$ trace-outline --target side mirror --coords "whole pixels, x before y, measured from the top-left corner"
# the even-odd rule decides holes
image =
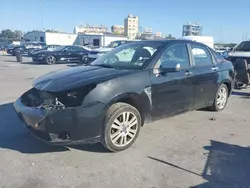
[[[180,71],[180,67],[181,68],[179,63],[171,61],[163,61],[161,64],[161,65],[158,70],[159,73],[165,73],[176,72]]]

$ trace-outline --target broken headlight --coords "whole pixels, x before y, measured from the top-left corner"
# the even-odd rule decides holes
[[[88,86],[90,87],[85,87],[69,91],[64,91],[56,94],[57,100],[59,102],[65,106],[66,107],[74,107],[79,106],[81,105],[84,98],[95,86]]]

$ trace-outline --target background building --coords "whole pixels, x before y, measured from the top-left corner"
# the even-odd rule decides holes
[[[162,39],[163,37],[161,32],[156,32],[155,35],[155,39]]]
[[[139,18],[138,16],[134,16],[131,14],[129,14],[127,18],[124,19],[124,32],[125,36],[126,36],[130,39],[135,39],[137,36],[139,32]]]
[[[187,23],[189,24],[183,25],[183,29],[182,36],[201,36],[202,34],[202,26],[201,26],[197,23],[195,24],[191,23]]]
[[[109,45],[111,42],[119,40],[128,40],[126,39],[128,38],[123,35],[105,34],[78,34],[78,45],[86,46],[88,45],[98,47],[103,47]]]
[[[143,32],[139,34],[141,35],[137,38],[144,40],[154,39],[152,38],[154,38],[154,34],[153,33],[152,28],[145,28]]]
[[[124,26],[114,25],[112,26],[111,27],[111,32],[114,34],[124,35]]]
[[[23,37],[23,41],[28,42],[43,42],[47,44],[48,45],[72,45],[77,43],[77,34],[63,33],[61,33],[38,31],[27,32]]]
[[[74,32],[75,34],[80,33],[107,33],[108,31],[108,27],[101,25],[89,25],[87,24],[83,25],[82,23],[82,25],[74,27]]]
[[[102,47],[106,46],[112,42],[118,40],[128,40],[126,39],[128,38],[123,35],[115,35],[106,33],[106,34],[101,33],[97,34],[90,34],[80,33],[76,34],[53,32],[35,31],[34,31],[26,33],[23,37],[23,41],[26,42],[43,42],[47,44],[48,45],[52,44],[57,45],[83,45],[81,46],[89,45],[98,47]]]

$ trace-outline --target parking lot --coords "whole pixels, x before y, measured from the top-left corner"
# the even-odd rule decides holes
[[[66,147],[59,147],[51,146],[37,140],[27,132],[24,126],[16,117],[12,105],[16,98],[31,87],[32,80],[46,73],[57,70],[74,66],[74,64],[46,65],[40,65],[32,63],[31,58],[25,57],[23,63],[17,63],[14,56],[0,55],[0,157],[0,187],[21,187],[25,188],[46,187],[56,187],[107,188],[140,188],[175,188],[186,187],[209,188],[250,187],[250,126],[250,117],[249,113],[250,99],[250,90],[235,91],[229,100],[227,108],[221,112],[217,113],[201,110],[187,113],[144,125],[136,142],[130,149],[117,153],[109,153],[101,144]]]

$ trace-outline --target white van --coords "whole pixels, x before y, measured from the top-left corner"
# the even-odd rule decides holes
[[[188,40],[190,40],[202,43],[208,46],[213,49],[214,49],[214,38],[210,36],[182,36],[184,37],[180,37],[179,39]]]

